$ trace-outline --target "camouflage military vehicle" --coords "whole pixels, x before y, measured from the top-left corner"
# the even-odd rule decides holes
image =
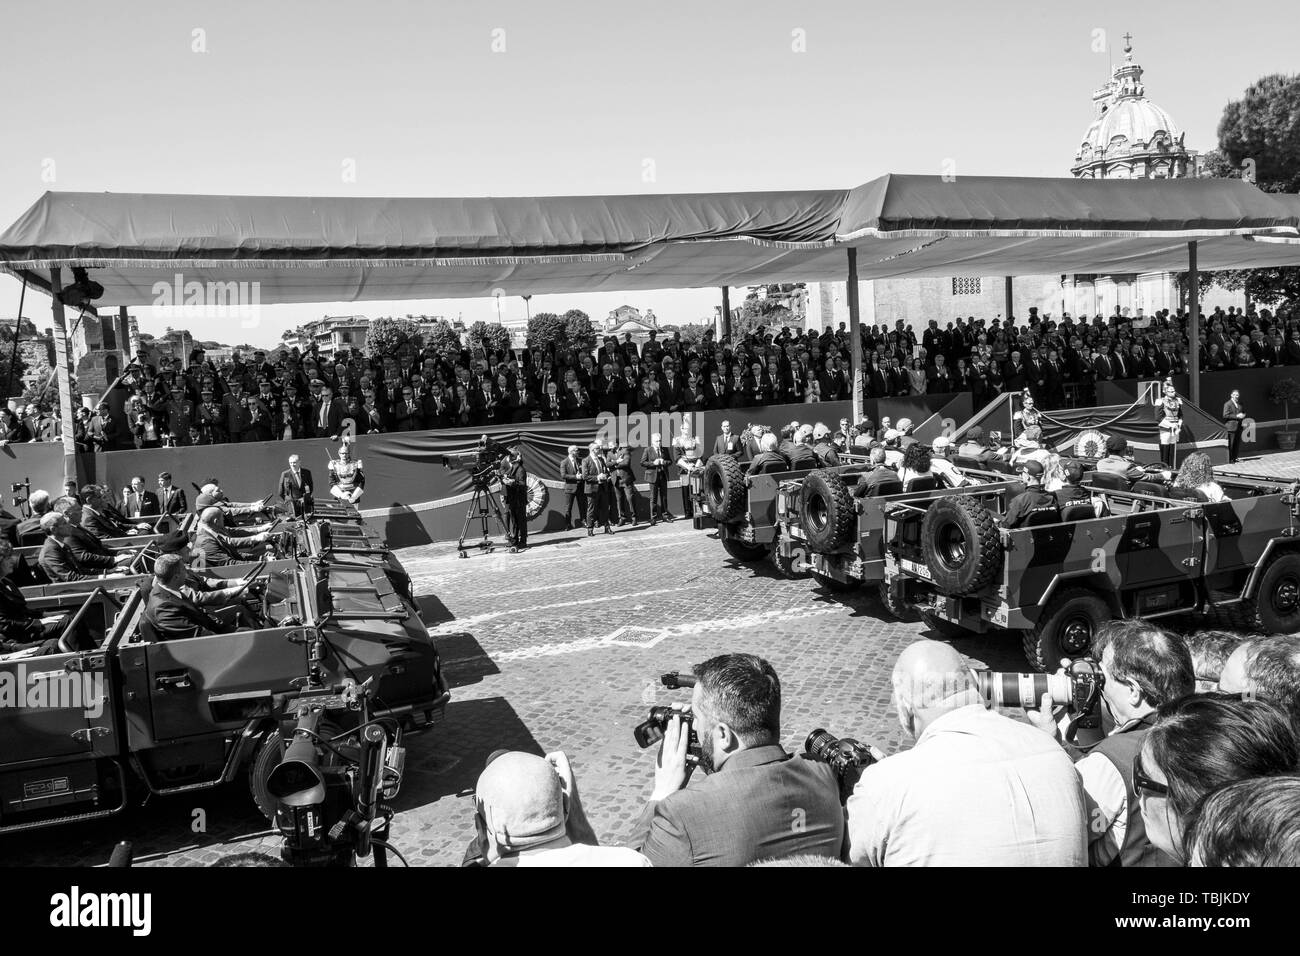
[[[800,479],[809,474],[810,468],[747,476],[745,464],[728,455],[715,455],[690,477],[690,492],[694,507],[693,525],[697,529],[715,529],[724,548],[730,556],[744,563],[772,562],[781,574],[788,577],[804,572],[790,560],[790,550],[781,548],[781,537],[776,504],[783,483]]]
[[[923,501],[895,501],[884,512],[884,582],[898,606],[917,610],[933,627],[952,636],[1000,629],[1019,634],[1031,666],[1055,670],[1061,658],[1078,656],[1089,649],[1097,627],[1109,618],[1212,614],[1230,616],[1239,627],[1271,633],[1300,630],[1300,535],[1295,492],[1280,483],[1220,478],[1228,500],[1213,504],[1191,499],[1186,491],[1172,488],[1158,495],[1107,489],[1103,496],[1109,513],[1099,518],[1093,504],[1072,505],[1053,523],[1006,530],[998,522],[1015,490],[1010,486],[961,489]]]
[[[0,659],[0,834],[108,816],[122,811],[137,794],[177,794],[226,784],[245,771],[256,803],[268,815],[275,809],[265,781],[283,753],[283,733],[294,725],[292,702],[308,673],[318,673],[326,684],[377,677],[376,715],[396,718],[407,732],[429,728],[449,698],[435,647],[412,602],[390,579],[389,556],[346,562],[333,551],[256,564],[205,569],[207,574],[248,582],[258,597],[252,610],[259,626],[229,634],[153,641],[141,626],[144,576],[47,585],[26,589],[29,606],[52,613],[75,611],[69,628],[84,622],[95,639],[94,650],[40,657],[12,655]]]

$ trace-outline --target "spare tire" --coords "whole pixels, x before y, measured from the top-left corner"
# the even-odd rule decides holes
[[[729,523],[738,519],[744,514],[747,503],[747,489],[745,472],[740,463],[731,455],[718,455],[710,458],[705,466],[702,477],[703,492],[706,504],[714,519],[721,523]]]
[[[526,519],[532,521],[544,513],[549,502],[549,490],[541,479],[534,475],[528,475],[527,480],[527,496]]]
[[[855,541],[857,530],[857,515],[854,500],[842,479],[834,472],[818,469],[804,477],[800,491],[800,515],[805,537],[811,549],[817,553],[830,553]]]
[[[974,496],[952,495],[936,499],[929,507],[922,522],[921,541],[925,560],[937,589],[946,595],[959,595],[977,591],[991,583],[1001,569],[1003,554],[997,523],[993,514]]]

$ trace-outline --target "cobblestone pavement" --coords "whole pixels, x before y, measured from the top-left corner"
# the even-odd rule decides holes
[[[651,788],[654,757],[636,748],[631,731],[650,705],[688,697],[659,687],[658,676],[723,652],[749,651],[770,659],[783,681],[785,745],[793,751],[815,726],[871,741],[888,751],[903,747],[903,735],[889,706],[891,663],[907,643],[928,633],[922,624],[891,621],[869,593],[832,594],[804,579],[782,580],[765,566],[744,566],[727,557],[718,541],[679,522],[588,539],[583,532],[536,536],[528,553],[478,555],[460,561],[446,543],[404,550],[398,554],[411,575],[425,621],[436,638],[453,694],[444,722],[428,734],[410,739],[406,778],[397,802],[392,842],[416,865],[457,865],[472,834],[470,792],[488,754],[499,748],[566,752],[572,761],[588,816],[604,842],[625,838]],[[238,849],[277,852],[278,844],[241,783],[213,792],[157,800],[120,818],[0,840],[0,862],[17,865],[102,863],[117,840],[133,840],[138,862],[150,865],[203,865]],[[963,639],[959,646],[977,664],[1004,670],[1025,669],[1017,638],[1006,634]]]
[[[1216,466],[1215,471],[1218,473],[1274,479],[1300,479],[1300,450],[1290,452],[1274,452],[1255,457],[1245,457],[1230,465]]]

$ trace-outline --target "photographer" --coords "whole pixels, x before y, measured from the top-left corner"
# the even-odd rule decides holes
[[[1078,776],[1064,752],[1027,725],[986,708],[973,674],[959,652],[936,641],[916,641],[902,652],[893,670],[894,701],[902,727],[915,739],[915,747],[866,767],[847,802],[849,861],[861,866],[1083,866],[1087,861],[1084,799]]]
[[[1149,842],[1144,828],[1132,774],[1133,762],[1154,722],[1158,708],[1195,691],[1195,675],[1190,653],[1183,638],[1139,619],[1110,621],[1097,630],[1092,651],[1102,672],[1101,706],[1115,728],[1074,765],[1082,781],[1087,803],[1090,865],[1096,866],[1171,866],[1174,862]],[[1042,710],[1027,712],[1031,722],[1055,738],[1060,731],[1050,714],[1050,698],[1044,694]]]
[[[697,680],[689,707],[668,723],[658,758],[654,790],[629,842],[658,866],[743,866],[760,859],[798,854],[840,857],[845,826],[836,773],[828,764],[793,757],[780,746],[780,682],[769,662],[748,653],[717,656],[692,668]],[[695,787],[685,788],[691,774],[687,759],[693,733],[699,739],[699,765],[707,775]]]

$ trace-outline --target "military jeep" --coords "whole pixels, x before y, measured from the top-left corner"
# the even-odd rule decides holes
[[[1020,634],[1029,664],[1052,671],[1062,658],[1087,653],[1098,625],[1114,617],[1227,616],[1237,627],[1270,633],[1300,630],[1300,543],[1295,495],[1283,483],[1221,478],[1228,500],[1210,504],[1176,488],[1153,492],[1100,488],[1094,503],[1072,505],[1050,523],[1007,530],[998,525],[1015,489],[986,487],[964,488],[928,501],[892,502],[884,512],[884,582],[899,607],[915,609],[937,630],[952,636],[1003,629]],[[1097,498],[1106,508],[1098,517]]]
[[[136,794],[171,795],[223,785],[246,771],[254,800],[269,817],[276,808],[265,781],[283,753],[283,736],[294,724],[292,701],[308,673],[317,672],[326,683],[377,678],[376,715],[396,718],[407,733],[430,728],[449,698],[436,649],[411,599],[393,584],[387,564],[396,560],[342,561],[333,555],[305,555],[259,564],[206,568],[205,574],[239,580],[256,578],[260,591],[257,628],[234,633],[155,641],[142,623],[147,575],[27,588],[28,606],[50,612],[75,611],[68,627],[85,626],[94,639],[95,649],[41,657],[18,654],[0,658],[0,835],[121,813]]]

